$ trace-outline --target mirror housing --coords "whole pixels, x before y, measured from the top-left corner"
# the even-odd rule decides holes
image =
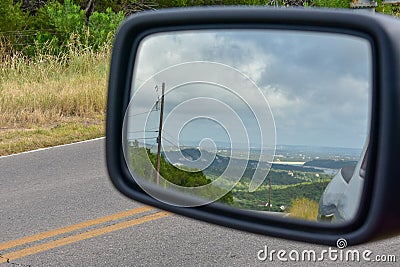
[[[275,9],[259,7],[228,7],[210,8],[199,8],[165,10],[154,12],[145,12],[131,16],[122,24],[116,36],[112,56],[109,81],[107,110],[106,147],[107,166],[112,183],[118,190],[131,199],[156,207],[189,217],[245,231],[278,237],[335,246],[338,239],[343,238],[351,245],[399,233],[400,229],[400,209],[394,208],[394,204],[400,203],[400,180],[397,168],[398,158],[397,154],[400,149],[400,121],[398,117],[400,111],[400,21],[393,18],[375,14],[364,14],[356,12],[302,9]],[[362,204],[354,220],[339,225],[319,224],[274,216],[267,216],[248,211],[236,209],[217,203],[185,208],[167,204],[150,196],[133,180],[125,161],[123,150],[123,129],[124,117],[130,101],[132,78],[136,56],[140,42],[147,36],[154,33],[185,30],[226,29],[252,29],[298,30],[337,33],[360,36],[370,41],[372,45],[373,69],[371,124],[367,171],[368,181],[363,190]],[[159,188],[161,194],[169,194]]]

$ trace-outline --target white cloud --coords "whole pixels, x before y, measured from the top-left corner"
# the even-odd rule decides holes
[[[261,88],[270,105],[276,122],[278,138],[282,143],[318,145],[361,147],[363,143],[359,136],[366,136],[368,115],[368,99],[371,81],[371,68],[370,49],[367,41],[342,35],[296,32],[231,30],[233,31],[222,31],[184,32],[153,35],[145,39],[142,43],[136,63],[135,88],[158,72],[175,65],[195,61],[205,61],[218,62],[236,69],[253,81]],[[168,80],[169,89],[175,81],[193,81],[199,77],[217,83],[217,85],[191,84],[169,94],[169,103],[174,105],[191,97],[208,96],[225,101],[243,111],[243,106],[235,95],[225,92],[218,84],[231,88],[238,94],[256,111],[266,109],[266,105],[251,82],[233,71],[226,71],[223,67],[211,69],[203,68],[195,69],[182,67],[173,69],[178,72],[165,72],[154,79],[143,94],[146,98],[135,107],[135,112],[141,110],[139,106],[156,100],[155,84],[160,85],[161,81]],[[198,113],[206,107],[200,105],[191,107],[188,112]]]

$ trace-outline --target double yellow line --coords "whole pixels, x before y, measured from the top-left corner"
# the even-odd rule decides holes
[[[10,261],[37,253],[76,242],[126,228],[154,220],[155,220],[171,215],[167,212],[159,211],[148,215],[133,219],[117,223],[78,234],[65,237],[61,237],[58,239],[41,244],[29,247],[6,254],[2,254],[0,258],[0,263]],[[145,206],[134,209],[83,222],[57,229],[10,241],[0,244],[0,251],[23,245],[59,235],[104,223],[110,222],[137,214],[155,210],[153,207]]]

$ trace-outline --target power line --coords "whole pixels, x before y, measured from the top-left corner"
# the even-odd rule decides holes
[[[135,138],[135,140],[142,140],[153,139],[157,139],[157,137],[144,137],[142,138]]]
[[[128,131],[128,133],[135,133],[150,132],[158,132],[158,130],[139,130],[137,131]]]
[[[35,34],[45,32],[56,33],[59,31],[52,29],[41,29],[39,30],[25,30],[7,31],[0,31],[0,35],[11,35],[16,34],[27,33],[25,34],[33,33]]]
[[[175,141],[178,145],[179,143],[180,142],[176,140],[178,139],[175,139],[172,135],[167,132],[168,131],[163,130],[163,133],[168,134],[166,135],[171,136],[169,137],[173,139],[173,141]],[[183,146],[185,146],[184,144]]]
[[[169,137],[173,139],[173,140],[177,145],[174,146],[180,149],[179,144],[180,142],[175,139],[172,135],[165,131],[162,132],[165,133],[169,136],[171,136]],[[184,144],[181,145],[184,147],[190,147]]]
[[[179,151],[180,151],[184,154],[185,154],[193,159],[197,157],[195,156],[184,150],[183,150],[178,146],[169,140],[165,137],[163,135],[162,139],[163,139],[175,147],[179,149]]]
[[[157,141],[149,148],[150,150],[151,151],[157,143]]]
[[[132,117],[145,114],[155,111],[156,110],[150,110],[152,111],[148,111],[134,114],[130,115],[128,115],[128,117]]]
[[[195,158],[195,157],[186,151],[181,149],[178,145],[173,145],[177,148],[183,153],[191,157],[191,158]],[[165,133],[169,136],[178,144],[180,143],[170,134],[164,130],[163,129],[163,133]],[[190,146],[183,144],[181,145],[184,147],[190,147]],[[169,143],[171,143],[170,141]]]
[[[176,141],[176,144],[183,143],[181,142],[180,142],[176,139],[170,134],[164,130],[163,129],[163,133],[167,134],[170,138],[172,138],[175,143]],[[182,147],[192,147],[186,144],[181,144]],[[179,149],[181,148],[177,146]]]
[[[176,148],[180,149],[181,148],[174,143],[167,139],[166,137],[162,136],[162,140],[163,139],[169,143]]]

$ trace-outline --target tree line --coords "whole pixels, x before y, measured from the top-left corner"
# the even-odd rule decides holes
[[[111,44],[116,29],[123,19],[127,16],[138,11],[177,7],[223,5],[234,5],[293,6],[349,8],[352,0],[171,0],[40,0],[0,0],[0,46],[2,53],[12,53],[16,51],[22,51],[25,55],[32,56],[39,53],[59,54],[65,52],[70,45],[97,50]],[[382,0],[378,0],[377,11],[399,16],[399,6],[383,5]]]
[[[58,54],[66,52],[72,46],[84,49],[91,48],[89,49],[98,50],[111,43],[115,32],[118,26],[124,18],[124,14],[122,11],[116,12],[110,7],[97,11],[94,8],[89,15],[80,5],[73,2],[73,0],[53,1],[48,1],[42,0],[35,3],[31,1],[29,6],[24,2],[16,2],[13,0],[0,0],[0,46],[3,53],[13,53],[17,51],[23,52],[25,55],[32,56],[43,53],[48,54]]]
[[[136,139],[128,149],[127,147],[127,153],[128,163],[131,169],[138,178],[147,180],[153,183],[156,183],[157,171],[157,154],[151,152],[149,148],[141,147]],[[163,155],[161,153],[160,160],[160,175],[169,182],[182,187],[197,187],[206,185],[212,182],[202,171],[193,169],[184,170],[182,167],[178,168],[166,161]],[[221,195],[223,191],[221,188],[211,185],[202,197],[209,199],[215,199],[215,197]],[[221,197],[218,201],[222,203],[229,204],[233,204],[233,196],[231,191]],[[169,186],[166,184],[162,184],[161,182],[160,186]]]

